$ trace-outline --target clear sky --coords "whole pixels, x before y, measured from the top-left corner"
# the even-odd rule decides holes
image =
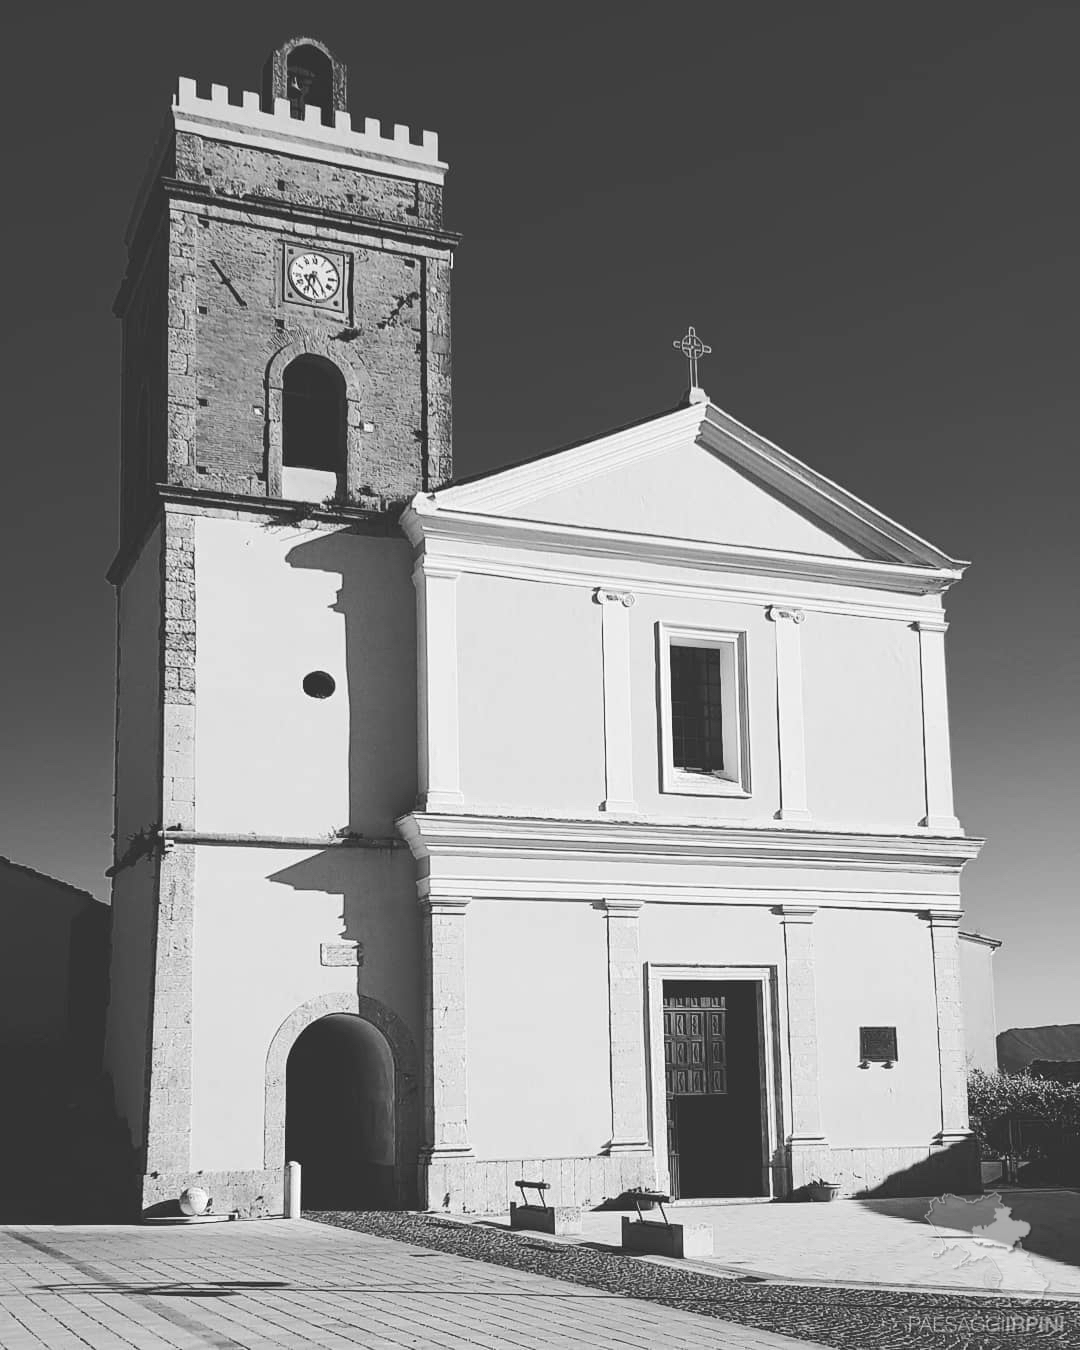
[[[454,274],[455,454],[462,475],[497,466],[674,405],[683,390],[684,365],[670,344],[692,322],[713,349],[700,380],[717,404],[947,551],[975,564],[949,598],[949,668],[958,810],[969,832],[990,837],[981,859],[965,872],[966,925],[1004,939],[997,961],[999,1026],[1080,1020],[1077,813],[1077,383],[1080,4],[954,0],[888,6],[859,0],[742,0],[643,6],[604,2],[355,4],[187,0],[172,6],[118,0],[102,6],[21,5],[6,22],[3,251],[4,472],[0,852],[106,896],[111,824],[114,609],[104,574],[116,544],[119,329],[109,310],[123,270],[122,228],[178,73],[254,90],[267,52],[299,29],[324,39],[350,66],[351,111],[436,130],[449,163],[448,223],[465,234]]]

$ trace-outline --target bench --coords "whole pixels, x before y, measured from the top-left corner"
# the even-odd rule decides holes
[[[535,1181],[520,1179],[514,1183],[522,1195],[523,1203],[519,1205],[514,1201],[510,1201],[510,1215],[511,1229],[524,1229],[556,1235],[573,1235],[581,1233],[581,1210],[579,1206],[548,1206],[545,1194],[551,1189],[551,1184],[543,1180]],[[530,1203],[527,1194],[530,1190],[536,1193],[539,1203]]]

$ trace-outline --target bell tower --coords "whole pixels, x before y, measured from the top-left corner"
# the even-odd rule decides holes
[[[411,548],[395,523],[403,503],[451,477],[450,267],[457,236],[443,227],[443,164],[436,135],[349,114],[346,67],[318,39],[302,35],[271,54],[259,93],[181,79],[128,223],[128,267],[114,308],[123,328],[120,549],[109,573],[118,593],[117,750],[111,977],[106,1054],[118,1114],[130,1135],[133,1200],[144,1210],[197,1183],[215,1193],[215,1208],[258,1214],[279,1204],[285,1143],[285,1067],[291,1043],[320,1009],[364,1023],[353,1058],[379,1079],[382,1140],[341,1170],[405,1204],[416,1185],[415,1048],[424,1035],[413,871],[393,823],[416,802],[416,640]]]
[[[134,544],[162,485],[168,494],[299,500],[380,510],[449,479],[451,468],[449,272],[457,237],[443,228],[444,171],[434,133],[413,134],[400,124],[387,136],[376,118],[354,122],[347,108],[347,70],[321,42],[298,36],[274,52],[265,66],[262,96],[211,85],[206,97],[194,80],[182,79],[127,231],[129,268],[116,304],[124,335],[122,539]]]

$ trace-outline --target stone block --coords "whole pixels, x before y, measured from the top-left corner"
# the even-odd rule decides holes
[[[576,1235],[582,1233],[582,1219],[580,1206],[553,1206],[547,1207],[517,1203],[511,1200],[510,1207],[511,1229],[518,1230],[522,1229],[557,1235]]]
[[[622,1220],[622,1247],[624,1251],[650,1255],[693,1259],[710,1257],[714,1254],[712,1226],[705,1224],[668,1224],[652,1221],[642,1221],[624,1216]]]

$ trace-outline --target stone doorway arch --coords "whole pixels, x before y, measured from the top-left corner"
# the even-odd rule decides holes
[[[278,1173],[285,1163],[287,1067],[291,1050],[304,1032],[323,1019],[343,1014],[355,1017],[379,1034],[389,1050],[393,1066],[393,1118],[394,1134],[392,1196],[396,1208],[415,1208],[417,1203],[417,1168],[419,1133],[419,1062],[413,1038],[401,1018],[382,1003],[370,997],[342,992],[320,996],[298,1006],[283,1022],[272,1039],[266,1058],[264,1134],[264,1167]]]

